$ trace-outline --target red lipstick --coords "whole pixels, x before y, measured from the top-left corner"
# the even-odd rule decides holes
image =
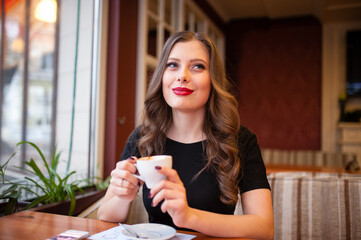
[[[183,96],[192,94],[195,91],[188,88],[182,87],[175,87],[177,88],[173,88],[172,90],[174,93],[174,94]]]

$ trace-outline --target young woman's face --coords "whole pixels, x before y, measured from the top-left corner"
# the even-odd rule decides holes
[[[193,40],[185,42],[179,42],[174,45],[170,53],[167,61],[167,65],[163,74],[162,83],[163,95],[168,105],[174,110],[186,112],[194,111],[202,109],[205,110],[205,105],[210,95],[211,85],[209,69],[209,54],[204,45],[199,40]]]

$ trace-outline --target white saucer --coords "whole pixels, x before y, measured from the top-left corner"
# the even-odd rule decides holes
[[[143,223],[141,224],[129,225],[128,227],[135,231],[141,236],[147,237],[147,239],[145,240],[164,240],[172,238],[176,233],[175,229],[169,226],[161,224],[149,223]],[[120,233],[125,237],[129,239],[134,239],[138,240],[144,238],[137,238],[130,234],[127,230],[123,228]]]

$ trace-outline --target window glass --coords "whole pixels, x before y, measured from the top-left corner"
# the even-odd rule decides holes
[[[184,17],[184,29],[188,31],[194,31],[191,21],[190,17],[190,13],[191,13],[188,6],[185,6]]]
[[[29,77],[27,123],[27,140],[34,142],[40,147],[45,155],[50,155],[51,150],[51,133],[52,101],[54,73],[53,64],[53,60],[55,40],[55,23],[42,21],[35,18],[35,10],[40,0],[31,1],[29,39],[29,68]]]
[[[165,28],[164,31],[164,44],[170,36],[171,35],[171,31]]]
[[[46,159],[50,159],[51,145],[53,136],[52,127],[52,116],[54,69],[53,59],[55,44],[55,23],[45,22],[48,19],[38,20],[34,17],[37,12],[37,17],[50,16],[49,8],[41,12],[38,7],[40,0],[35,0],[29,1],[30,5],[26,5],[27,0],[19,0],[17,1],[2,1],[5,3],[3,11],[4,15],[4,43],[0,45],[4,55],[1,67],[2,87],[1,97],[2,95],[0,118],[0,163],[4,163],[14,152],[18,152],[11,161],[10,166],[25,167],[24,162],[33,158],[36,162],[41,160],[35,149],[29,145],[21,145],[21,148],[16,148],[16,144],[24,140],[32,142],[36,144],[44,154]],[[6,171],[9,179],[20,177],[15,173],[21,170],[12,168]],[[56,12],[53,12],[53,16],[56,20]],[[43,163],[38,165],[43,168]]]
[[[148,22],[148,38],[147,40],[148,44],[147,51],[149,55],[156,57],[157,49],[157,21],[156,21],[150,16],[149,15]]]
[[[149,0],[148,4],[150,5],[148,7],[149,11],[150,11],[157,15],[158,13],[158,0]]]
[[[171,0],[165,0],[164,19],[164,20],[167,24],[172,25],[171,19],[172,15],[172,4]]]
[[[2,96],[1,129],[1,146],[0,150],[1,155],[0,160],[3,164],[16,149],[16,144],[22,140],[23,102],[24,80],[24,55],[25,11],[25,1],[19,1],[13,4],[5,5],[5,13],[4,34],[4,61],[2,67]],[[16,155],[12,161],[12,165],[22,166],[19,155]]]

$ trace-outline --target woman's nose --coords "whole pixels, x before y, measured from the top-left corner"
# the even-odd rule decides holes
[[[182,74],[184,75],[179,75],[177,76],[177,80],[178,82],[187,83],[189,82],[189,79],[186,75]]]

